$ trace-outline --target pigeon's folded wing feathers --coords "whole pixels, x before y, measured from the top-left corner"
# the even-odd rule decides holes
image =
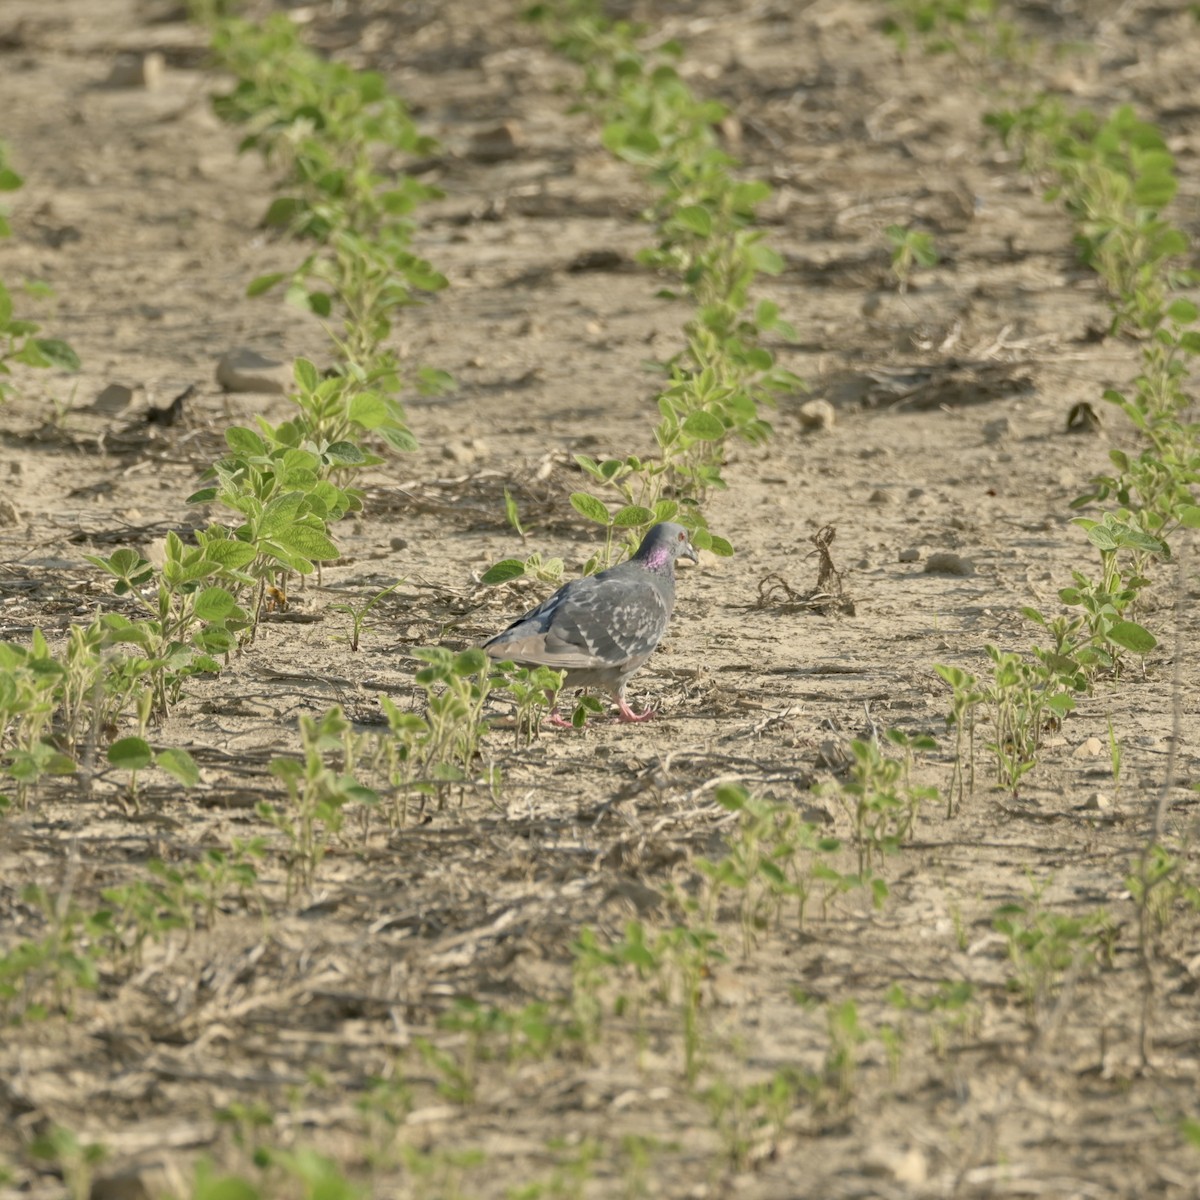
[[[661,637],[670,614],[664,598],[653,584],[641,576],[602,578],[598,576],[577,580],[517,621],[488,644],[488,651],[557,668],[578,669],[612,666],[647,657]]]

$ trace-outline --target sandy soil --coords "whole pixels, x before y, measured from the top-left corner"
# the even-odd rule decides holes
[[[1096,435],[1066,432],[1067,411],[1137,372],[1137,347],[1110,337],[1099,283],[1073,259],[1069,227],[980,124],[1016,88],[1051,86],[1101,112],[1127,100],[1166,131],[1183,179],[1176,219],[1197,234],[1200,131],[1195,95],[1200,29],[1184,4],[1032,6],[1015,17],[1059,54],[1014,71],[896,49],[881,31],[883,3],[700,1],[656,6],[655,25],[683,41],[694,84],[737,112],[733,150],[777,190],[766,215],[787,272],[763,286],[801,333],[777,354],[838,411],[831,431],[806,433],[788,397],[765,447],[735,447],[710,522],[738,551],[681,573],[674,628],[630,693],[662,714],[644,727],[601,723],[518,750],[497,730],[484,749],[504,777],[401,829],[347,827],[310,889],[288,901],[278,846],[260,867],[268,916],[234,898],[196,932],[152,943],[140,967],[110,971],[65,1014],[9,1028],[0,1039],[0,1196],[62,1196],[65,1185],[29,1146],[55,1124],[109,1148],[100,1173],[176,1194],[198,1156],[253,1175],[243,1142],[317,1148],[339,1159],[375,1196],[1200,1197],[1200,1157],[1179,1126],[1200,1119],[1200,918],[1181,907],[1164,939],[1148,1004],[1126,879],[1166,787],[1175,839],[1194,833],[1197,724],[1194,590],[1175,619],[1175,575],[1165,571],[1144,616],[1161,640],[1145,667],[1081,700],[1016,800],[981,780],[955,819],[927,803],[914,840],[882,866],[891,894],[878,910],[856,891],[761,932],[745,954],[733,910],[719,917],[729,960],[703,982],[703,1066],[695,1089],[682,1078],[676,1007],[648,998],[644,1029],[611,1017],[598,1044],[539,1059],[481,1062],[470,1102],[448,1100],[419,1039],[459,1055],[467,1039],[438,1025],[459,998],[509,1008],[568,994],[572,941],[586,924],[617,937],[629,919],[669,925],[660,889],[695,887],[695,855],[718,855],[728,817],[712,803],[714,779],[737,779],[846,835],[846,811],[813,786],[832,781],[827,744],[891,727],[941,740],[917,767],[920,783],[949,788],[953,744],[935,662],[985,670],[985,644],[1023,650],[1034,638],[1020,605],[1047,607],[1092,554],[1068,506],[1114,445],[1137,445],[1115,414]],[[523,549],[504,519],[503,488],[514,491],[535,547],[579,568],[596,543],[564,498],[583,484],[570,455],[650,452],[655,380],[642,364],[676,351],[685,314],[632,259],[649,238],[639,180],[603,152],[589,116],[569,112],[574,75],[504,3],[309,5],[313,43],[384,71],[445,150],[429,174],[446,196],[422,212],[421,248],[452,284],[397,333],[406,354],[454,373],[453,393],[408,404],[421,449],[372,473],[366,513],[335,530],[345,557],[291,599],[312,623],[276,622],[214,682],[196,683],[154,740],[191,749],[204,771],[193,794],[152,779],[138,816],[102,787],[87,805],[65,784],[0,820],[0,950],[45,931],[44,916],[20,896],[31,883],[95,908],[101,891],[267,830],[253,804],[278,794],[266,761],[296,747],[296,717],[338,704],[370,721],[380,690],[412,704],[413,646],[476,642],[536,595],[477,587],[482,569]],[[245,299],[248,280],[298,257],[258,228],[273,178],[211,114],[201,36],[166,5],[123,0],[6,0],[0,8],[0,131],[27,186],[10,198],[15,237],[0,247],[2,277],[45,279],[58,295],[35,310],[84,360],[78,377],[30,372],[1,414],[0,485],[16,516],[0,530],[0,638],[24,642],[36,625],[53,639],[115,601],[83,555],[153,542],[200,519],[185,502],[230,424],[285,411],[281,397],[222,394],[212,370],[229,347],[328,359],[321,328],[273,298]],[[1031,1020],[992,916],[1040,889],[1045,908],[1081,919],[1104,908],[1115,932],[1104,964],[1075,972]],[[863,1036],[848,1087],[800,1090],[777,1129],[745,1117],[750,1152],[739,1161],[703,1093],[724,1083],[743,1088],[788,1067],[821,1074],[830,1057],[829,1012],[852,1000]],[[771,573],[803,592],[816,578],[810,536],[828,523],[855,614],[825,615],[759,598]],[[934,233],[943,260],[898,294],[882,229],[910,221]],[[355,655],[332,603],[404,578]],[[105,84],[120,51],[162,51],[167,73],[154,90]],[[926,1001],[946,982],[972,985],[967,1009],[947,1014],[888,1004],[893,984]],[[183,427],[147,431],[140,415],[195,383]],[[507,121],[517,135],[514,157],[481,162],[470,139]],[[395,1129],[359,1109],[376,1079],[390,1081]],[[130,411],[110,416],[89,406],[114,381],[136,388]],[[925,572],[939,550],[971,560],[970,576]],[[1123,750],[1119,783],[1108,756],[1109,726]],[[572,269],[600,248],[612,269]],[[256,1104],[270,1125],[246,1135]],[[1148,1013],[1150,1064],[1139,1050]]]

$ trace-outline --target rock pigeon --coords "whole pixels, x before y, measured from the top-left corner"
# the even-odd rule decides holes
[[[603,688],[612,694],[622,721],[644,721],[655,715],[650,710],[636,715],[625,700],[626,681],[647,661],[665,633],[674,603],[676,558],[682,556],[699,561],[686,529],[677,523],[663,522],[651,527],[632,559],[593,575],[571,581],[482,646],[492,659],[530,666],[542,665],[566,671],[566,685]],[[549,719],[559,727],[571,727],[555,710]]]

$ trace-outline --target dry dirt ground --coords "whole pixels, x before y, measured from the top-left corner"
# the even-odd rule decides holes
[[[822,745],[892,727],[940,738],[916,777],[947,792],[953,755],[937,662],[985,670],[984,644],[1024,650],[1034,638],[1018,607],[1046,606],[1092,556],[1067,507],[1113,446],[1137,444],[1115,415],[1098,434],[1067,434],[1067,410],[1134,375],[1138,348],[1108,337],[1103,292],[1073,257],[1069,226],[981,126],[981,113],[1040,83],[1104,112],[1127,100],[1166,131],[1183,179],[1175,219],[1200,235],[1199,28],[1183,3],[1023,6],[1013,17],[1046,48],[1029,71],[898,50],[882,33],[883,3],[700,0],[652,6],[651,25],[682,40],[693,83],[737,112],[733,150],[776,190],[765,217],[787,271],[762,286],[800,331],[777,354],[838,412],[831,431],[806,433],[787,397],[762,448],[735,447],[709,520],[738,553],[682,572],[673,630],[630,694],[662,715],[638,728],[602,722],[516,750],[503,730],[486,739],[502,788],[471,788],[401,829],[350,823],[309,888],[288,900],[279,845],[260,866],[261,893],[148,945],[141,966],[109,970],[64,1013],[6,1028],[0,1041],[0,1195],[63,1196],[62,1170],[29,1148],[54,1125],[107,1148],[100,1175],[138,1181],[97,1195],[177,1194],[199,1157],[255,1178],[247,1146],[320,1149],[375,1196],[1200,1197],[1200,1159],[1180,1123],[1200,1119],[1200,921],[1181,908],[1159,950],[1148,1000],[1126,877],[1167,787],[1170,835],[1184,843],[1196,820],[1197,626],[1191,583],[1176,621],[1174,575],[1165,571],[1144,617],[1161,639],[1144,668],[1080,701],[1015,801],[982,775],[957,818],[927,803],[913,841],[881,866],[891,894],[878,910],[857,890],[760,931],[745,952],[733,907],[718,914],[726,961],[702,981],[699,1077],[685,1081],[678,996],[641,989],[643,1017],[606,1015],[594,1046],[475,1064],[472,1095],[454,1097],[422,1038],[461,1064],[471,1044],[439,1023],[464,997],[508,1011],[569,994],[571,944],[585,925],[616,939],[630,920],[671,927],[662,888],[696,889],[695,855],[719,856],[729,817],[712,803],[714,779],[732,779],[848,834]],[[372,472],[366,513],[335,530],[345,556],[291,599],[311,623],[274,623],[214,681],[193,684],[154,742],[190,748],[204,775],[191,794],[150,777],[139,816],[103,787],[85,805],[67,782],[0,820],[0,950],[45,933],[45,917],[20,897],[30,883],[94,909],[103,890],[267,830],[252,806],[278,794],[266,761],[297,748],[296,718],[338,704],[369,722],[380,691],[415,704],[413,646],[475,642],[536,595],[478,587],[480,570],[523,549],[503,518],[503,488],[517,496],[534,547],[579,567],[597,541],[565,501],[583,483],[570,455],[651,452],[654,382],[643,362],[675,353],[686,314],[632,258],[648,240],[642,184],[601,149],[592,118],[570,109],[577,77],[502,1],[393,4],[350,0],[299,9],[315,45],[384,71],[444,151],[426,170],[446,195],[421,213],[420,247],[452,284],[397,332],[406,354],[454,373],[452,393],[408,404],[421,450]],[[126,0],[7,0],[0,7],[0,131],[27,186],[10,198],[15,237],[0,247],[2,277],[45,279],[58,295],[36,311],[83,359],[79,375],[29,373],[1,414],[5,524],[0,530],[0,637],[21,643],[39,626],[51,639],[115,601],[83,555],[153,542],[202,518],[184,502],[229,424],[286,411],[281,397],[221,394],[213,365],[231,346],[328,359],[321,328],[273,298],[245,299],[247,281],[298,257],[259,229],[273,177],[211,114],[201,36],[166,5]],[[1082,919],[1104,908],[1113,923],[1111,954],[1095,969],[1064,969],[1033,1013],[1009,985],[1016,971],[992,917],[1038,890],[1047,911]],[[803,592],[816,577],[809,536],[828,523],[855,613],[831,616],[758,598],[772,572]],[[909,221],[933,233],[943,257],[901,296],[889,274],[884,227]],[[402,579],[357,654],[331,604]],[[772,1122],[729,1097],[790,1067],[809,1078]],[[167,72],[154,90],[106,84],[119,51],[161,49]],[[139,416],[195,383],[182,427],[146,431]],[[829,1015],[850,1001],[862,1036],[837,1065]],[[471,140],[507,121],[515,154],[485,162]],[[961,1011],[920,1011],[942,984],[966,982],[972,997]],[[137,389],[129,411],[109,416],[89,406],[114,381]],[[967,577],[924,571],[938,550],[972,560]],[[263,1195],[308,1194],[272,1174]],[[918,1003],[902,1013],[887,997],[897,983]],[[1108,752],[1109,725],[1123,752],[1117,783]]]

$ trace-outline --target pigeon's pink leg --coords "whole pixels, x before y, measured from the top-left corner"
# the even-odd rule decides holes
[[[657,714],[652,710],[648,710],[640,714],[635,713],[629,706],[623,696],[615,696],[619,717],[622,722],[643,722],[652,718]]]
[[[574,727],[571,722],[565,719],[555,710],[547,717],[547,723],[553,727],[565,729],[573,729]]]

